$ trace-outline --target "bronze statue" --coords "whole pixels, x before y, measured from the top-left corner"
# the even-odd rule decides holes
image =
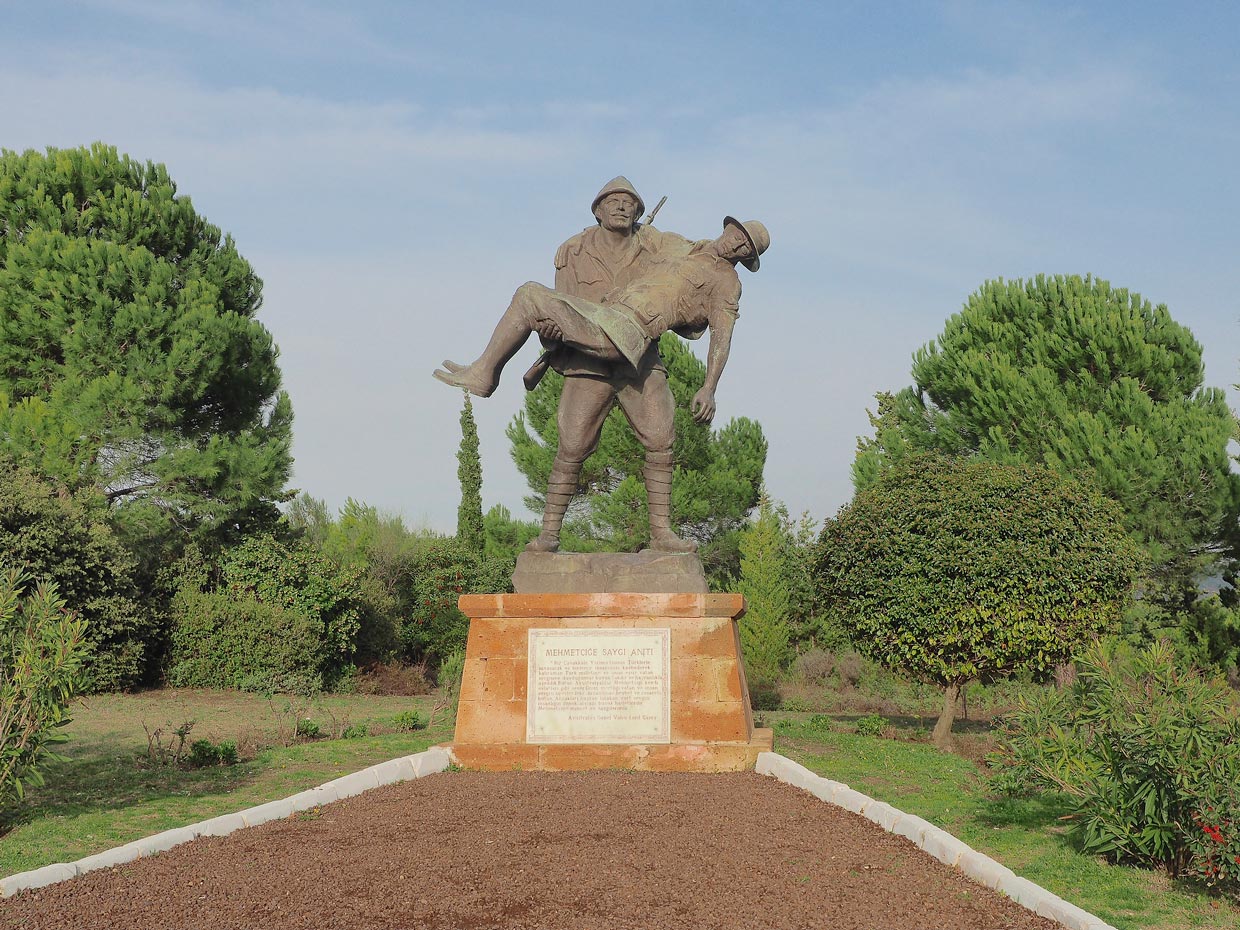
[[[694,340],[710,329],[706,381],[690,403],[695,420],[708,424],[715,414],[714,392],[728,357],[741,288],[734,266],[739,262],[755,272],[770,239],[762,223],[725,218],[723,234],[713,240],[691,243],[681,237],[635,224],[644,204],[632,185],[621,176],[603,187],[592,206],[599,225],[569,239],[556,253],[556,290],[529,281],[518,289],[482,355],[467,367],[446,360],[434,377],[483,397],[493,393],[504,365],[535,331],[550,349],[527,377],[527,387],[548,363],[567,377],[557,416],[559,444],[549,481],[541,534],[526,547],[534,551],[556,551],[565,510],[577,486],[581,465],[597,445],[604,420],[613,403],[619,403],[647,451],[644,473],[650,514],[651,550],[690,553],[697,544],[677,537],[669,525],[674,403],[657,347],[660,335],[669,330]]]

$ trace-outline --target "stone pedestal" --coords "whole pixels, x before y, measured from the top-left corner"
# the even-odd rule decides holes
[[[542,593],[461,596],[459,604],[471,622],[452,754],[462,766],[479,769],[576,770],[598,768],[674,771],[733,771],[751,769],[759,752],[772,749],[772,731],[754,728],[740,652],[737,619],[744,611],[744,597],[734,594],[682,593]],[[665,727],[635,727],[633,741],[603,743],[572,735],[546,736],[546,691],[531,705],[530,631],[579,631],[583,636],[549,632],[535,634],[540,643],[558,636],[589,653],[606,653],[629,641],[643,644],[666,642],[666,654],[646,647],[641,660],[631,660],[644,688],[654,681],[663,688]],[[583,711],[585,718],[612,713],[603,703]],[[544,652],[535,670],[545,677],[552,670]],[[611,662],[597,655],[578,667],[589,670],[591,661]],[[626,636],[625,631],[650,631],[650,636]]]

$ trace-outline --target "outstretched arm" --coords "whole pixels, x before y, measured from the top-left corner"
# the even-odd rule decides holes
[[[707,367],[704,385],[695,395],[691,403],[691,412],[695,421],[707,424],[711,422],[716,412],[715,391],[729,356],[731,340],[736,317],[729,313],[717,313],[711,320]]]

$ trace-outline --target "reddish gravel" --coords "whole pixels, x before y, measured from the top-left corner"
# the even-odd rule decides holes
[[[750,773],[714,775],[625,773],[461,772],[430,777],[368,792],[309,813],[217,838],[203,838],[150,858],[0,901],[0,928],[139,928],[143,930],[343,928],[556,928],[642,928],[827,928],[831,930],[1048,929],[1058,927],[928,857],[906,840],[771,778]]]

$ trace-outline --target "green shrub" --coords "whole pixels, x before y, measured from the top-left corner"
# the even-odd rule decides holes
[[[316,722],[308,718],[302,718],[297,721],[295,735],[298,737],[306,739],[315,739],[321,735],[321,730]]]
[[[943,707],[932,738],[941,746],[949,743],[959,689],[973,681],[990,682],[1022,673],[1045,676],[1091,639],[1117,624],[1130,597],[1139,553],[1124,531],[1121,510],[1090,485],[1063,477],[1045,467],[919,455],[891,465],[825,525],[819,540],[817,576],[826,610],[833,612],[861,654],[913,679],[943,688]]]
[[[189,760],[190,765],[197,767],[203,767],[217,764],[220,760],[219,750],[211,741],[203,739],[192,742]]]
[[[216,748],[219,760],[222,764],[231,766],[237,764],[239,758],[238,753],[238,744],[233,740],[224,740],[217,744]]]
[[[179,592],[174,599],[168,680],[173,687],[214,687],[261,691],[317,690],[321,685],[325,658],[320,625],[315,619],[281,606],[248,599],[234,599],[225,593],[206,593],[189,590]]]
[[[134,561],[104,520],[98,500],[68,494],[65,489],[0,455],[0,551],[9,566],[22,567],[34,582],[50,581],[56,585],[57,596],[86,622],[86,637],[93,650],[87,664],[90,679],[83,687],[97,691],[120,690],[137,684],[143,673],[147,646],[155,635],[152,617],[139,605],[133,579]]]
[[[399,732],[411,732],[425,728],[428,724],[417,712],[412,710],[402,712],[396,715],[392,719],[392,727]]]
[[[1173,647],[1162,642],[1140,652],[1113,643],[1092,645],[1077,662],[1077,680],[1069,690],[1022,698],[1017,709],[999,720],[999,749],[991,758],[994,786],[1008,792],[1043,790],[1062,792],[1073,802],[1074,832],[1084,848],[1118,861],[1165,868],[1171,875],[1196,874],[1230,895],[1240,895],[1240,723],[1236,696],[1221,679],[1209,679],[1176,663]]]
[[[270,536],[253,537],[226,553],[221,565],[222,590],[238,600],[249,599],[283,608],[313,621],[317,626],[322,646],[321,671],[333,675],[345,666],[354,652],[360,625],[360,594],[357,570],[347,568],[339,569],[306,546],[285,544]]]
[[[23,797],[25,784],[42,784],[41,767],[48,761],[59,758],[47,748],[66,739],[60,728],[69,722],[68,703],[86,681],[85,665],[90,651],[85,640],[86,621],[67,611],[53,584],[39,584],[28,597],[21,596],[31,579],[12,566],[0,570],[0,709],[0,810]]]
[[[855,724],[855,732],[861,736],[876,737],[881,736],[885,729],[890,725],[890,721],[880,715],[871,714],[858,718]]]
[[[788,712],[808,712],[813,709],[810,703],[804,698],[797,695],[793,695],[781,700],[781,709]]]
[[[341,739],[353,739],[364,738],[369,735],[369,726],[364,723],[359,724],[352,724],[345,727],[341,734]]]
[[[752,709],[756,711],[772,711],[781,709],[782,699],[776,682],[765,678],[757,678],[749,682],[749,690]]]
[[[403,652],[408,659],[426,658],[441,663],[455,651],[465,649],[469,622],[456,605],[462,593],[504,593],[511,589],[512,561],[485,558],[454,538],[431,537],[418,540],[409,565],[408,615],[402,619],[400,635]]]

